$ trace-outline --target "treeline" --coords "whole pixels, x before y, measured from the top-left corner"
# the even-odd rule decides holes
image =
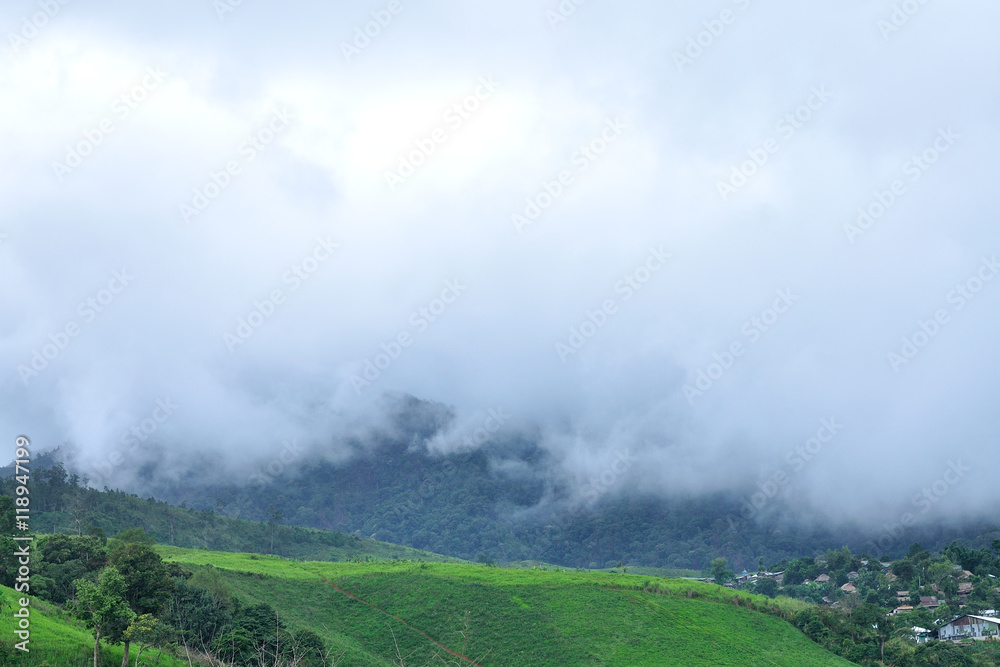
[[[33,465],[29,486],[31,503],[30,527],[34,533],[57,533],[101,537],[118,533],[133,527],[142,527],[153,540],[161,544],[226,551],[251,552],[317,560],[347,560],[371,555],[388,558],[428,559],[432,556],[394,545],[383,544],[357,535],[286,525],[280,510],[272,509],[264,523],[234,518],[206,509],[198,510],[173,506],[163,501],[109,489],[102,491],[82,486],[82,477],[67,472],[61,463],[49,461],[50,468]],[[0,495],[13,495],[15,484],[13,478],[0,478]]]
[[[762,552],[771,561],[841,545],[844,537],[819,529],[785,530],[740,519],[738,503],[722,494],[696,499],[629,498],[604,500],[591,507],[573,507],[561,502],[571,494],[564,483],[540,473],[551,465],[545,453],[525,442],[489,444],[476,451],[436,457],[409,442],[385,441],[361,450],[349,462],[337,465],[321,460],[298,460],[267,483],[246,485],[186,480],[183,486],[163,483],[150,487],[158,498],[202,509],[216,509],[230,516],[266,521],[268,506],[280,510],[288,524],[349,532],[357,531],[375,539],[471,560],[483,555],[496,562],[539,560],[569,567],[604,568],[621,561],[636,566],[704,570],[716,553],[725,553],[735,564],[751,564]],[[538,472],[517,477],[498,474],[495,469],[507,465]],[[545,510],[539,505],[554,500]]]
[[[846,542],[860,549],[853,533],[846,535],[816,527],[761,523],[741,518],[739,502],[723,494],[687,499],[620,497],[609,491],[592,507],[570,505],[571,488],[544,472],[556,468],[546,453],[530,443],[519,441],[489,443],[475,451],[436,456],[413,444],[428,434],[408,431],[405,441],[388,439],[358,447],[355,457],[338,465],[322,460],[297,460],[263,482],[247,485],[185,480],[183,487],[160,484],[155,495],[173,502],[187,501],[194,508],[222,508],[227,515],[266,521],[268,506],[280,509],[289,524],[360,533],[381,540],[471,560],[482,554],[497,562],[539,560],[569,567],[605,568],[620,561],[635,566],[705,570],[714,556],[722,553],[739,568],[753,567],[761,554],[770,562],[839,547]],[[913,537],[940,547],[958,535],[913,533]],[[516,477],[496,472],[503,467],[525,471]]]
[[[164,563],[142,528],[123,532],[112,539],[94,536],[49,535],[38,538],[31,551],[32,572],[27,581],[17,581],[17,563],[10,537],[0,537],[0,583],[54,604],[83,621],[94,635],[93,664],[101,664],[103,646],[124,645],[123,667],[138,661],[146,650],[166,651],[176,655],[240,667],[265,664],[277,667],[323,667],[333,664],[330,649],[315,632],[287,628],[275,610],[265,604],[248,604],[236,595],[210,567],[194,573],[173,563]],[[9,496],[0,496],[0,535],[10,535],[14,527],[14,504]],[[12,656],[2,654],[13,650],[5,642],[0,645],[0,665]]]
[[[141,499],[131,494],[80,489],[81,478],[67,474],[60,465],[43,475],[39,460],[33,470],[33,485],[42,507],[53,510],[42,515],[36,529],[87,534],[88,523],[109,534],[130,526],[143,526],[158,542],[183,546],[269,553],[272,540],[279,555],[320,559],[355,557],[362,544],[345,540],[363,537],[470,560],[510,561],[537,560],[570,567],[607,568],[619,562],[638,566],[706,571],[715,555],[724,555],[739,569],[752,569],[761,555],[769,562],[822,552],[846,544],[863,551],[866,547],[861,538],[824,529],[742,520],[737,502],[722,494],[692,499],[622,498],[609,493],[591,507],[569,505],[570,490],[563,482],[541,473],[554,467],[547,454],[530,443],[518,441],[494,442],[474,451],[436,457],[413,443],[435,432],[436,423],[415,422],[399,429],[408,435],[405,442],[386,437],[376,443],[355,443],[357,455],[340,466],[323,460],[299,459],[254,477],[256,484],[219,483],[209,478],[187,477],[182,486],[158,482],[155,466],[145,471],[148,491],[164,502]],[[911,537],[939,549],[963,533],[971,538],[987,529],[981,525],[962,533],[914,532]],[[508,477],[495,471],[505,466],[528,472]],[[307,534],[289,526],[309,527],[331,532]],[[905,543],[898,545],[891,556],[903,555]],[[383,548],[370,541],[364,549]]]

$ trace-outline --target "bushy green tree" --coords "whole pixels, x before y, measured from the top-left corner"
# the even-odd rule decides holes
[[[58,533],[40,538],[38,542],[38,552],[40,558],[35,571],[35,592],[44,599],[61,604],[66,602],[72,595],[75,581],[85,577],[91,578],[107,564],[107,555],[104,546],[98,538],[72,536]]]
[[[174,578],[175,587],[164,615],[164,620],[177,630],[180,642],[203,651],[209,651],[217,637],[231,626],[233,609],[232,601],[228,596],[223,599],[210,591],[191,584],[180,578]]]
[[[758,578],[755,588],[756,593],[773,598],[777,592],[777,582],[773,579],[768,577]]]
[[[92,629],[95,640],[93,656],[94,667],[98,667],[98,657],[101,638],[112,643],[118,643],[135,615],[126,601],[126,581],[114,567],[107,567],[102,572],[96,583],[83,579],[77,580],[75,608],[78,616],[84,620],[88,627]]]
[[[169,600],[174,585],[161,558],[149,544],[141,542],[120,542],[113,547],[109,556],[109,563],[120,572],[126,586],[124,595],[129,606],[135,615],[155,614],[161,610]],[[127,667],[129,659],[130,636],[124,636],[124,650],[123,667]]]
[[[728,560],[723,557],[719,557],[711,561],[711,575],[717,584],[723,585],[733,580],[735,575],[729,566]]]

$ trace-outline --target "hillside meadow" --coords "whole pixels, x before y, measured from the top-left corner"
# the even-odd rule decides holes
[[[252,554],[222,553],[162,546],[157,549],[165,559],[193,569],[210,569],[239,597],[273,606],[287,624],[312,630],[334,647],[341,665],[453,664],[460,665],[694,665],[716,666],[779,665],[800,666],[852,664],[827,652],[779,617],[775,601],[699,582],[602,572],[569,571],[560,568],[506,569],[481,565],[395,561],[363,563],[306,562]]]

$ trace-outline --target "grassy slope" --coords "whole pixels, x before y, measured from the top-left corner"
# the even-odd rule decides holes
[[[93,635],[84,625],[52,606],[31,598],[31,630],[30,653],[26,654],[15,650],[12,658],[4,658],[4,649],[13,646],[14,619],[11,614],[17,599],[21,596],[12,589],[0,586],[0,595],[6,596],[7,604],[0,614],[0,664],[12,667],[76,667],[92,665]],[[120,667],[123,658],[121,646],[112,647],[102,644],[102,665],[106,667]],[[158,664],[162,667],[180,667],[188,665],[163,653]],[[141,657],[144,665],[153,663],[157,656],[157,650],[147,651]],[[134,646],[131,655],[134,660],[135,652]]]
[[[238,594],[282,609],[287,622],[314,630],[346,652],[344,665],[388,665],[398,646],[408,665],[425,665],[437,652],[452,661],[429,637],[486,665],[710,665],[714,666],[783,665],[802,667],[851,664],[823,650],[783,620],[746,607],[769,604],[768,600],[697,582],[589,572],[511,570],[469,565],[413,563],[319,563],[162,547],[163,557],[191,565],[211,565],[220,569]],[[380,608],[381,612],[334,589],[323,579]]]

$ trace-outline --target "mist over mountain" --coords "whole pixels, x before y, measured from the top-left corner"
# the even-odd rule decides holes
[[[988,519],[1000,498],[996,452],[1000,229],[995,222],[998,88],[995,3],[926,4],[901,20],[887,1],[783,7],[744,0],[707,5],[584,4],[571,13],[523,0],[475,8],[453,1],[408,5],[364,38],[381,5],[241,4],[219,14],[210,3],[187,0],[157,8],[116,1],[64,6],[36,35],[24,36],[20,16],[38,9],[22,2],[4,24],[14,36],[0,62],[3,154],[0,158],[0,438],[26,434],[42,449],[62,445],[97,485],[253,488],[253,476],[278,461],[289,480],[307,466],[357,466],[391,443],[426,449],[429,459],[479,451],[493,476],[525,485],[515,515],[643,497],[671,503],[730,498],[737,517],[877,533]],[[432,410],[400,410],[400,393],[440,404]]]
[[[929,515],[910,525],[894,522],[878,526],[868,522],[846,523],[833,514],[808,514],[794,504],[800,499],[790,486],[740,488],[709,494],[655,494],[636,486],[638,458],[624,449],[590,477],[580,477],[540,445],[537,436],[502,431],[503,411],[485,414],[486,425],[469,431],[458,446],[441,446],[457,437],[455,413],[445,406],[404,395],[386,396],[384,429],[365,438],[354,436],[331,442],[326,450],[286,441],[277,445],[270,457],[244,460],[240,466],[220,460],[210,465],[179,466],[164,447],[150,444],[112,466],[110,460],[89,469],[80,466],[72,447],[61,448],[53,454],[92,486],[119,488],[174,504],[245,519],[266,520],[277,509],[282,523],[339,531],[473,560],[486,558],[500,562],[535,560],[576,567],[606,567],[621,562],[632,565],[704,570],[712,558],[723,555],[740,567],[753,568],[761,556],[769,563],[848,545],[858,554],[899,556],[915,541],[935,549],[961,538],[974,538],[998,529],[989,522]]]

